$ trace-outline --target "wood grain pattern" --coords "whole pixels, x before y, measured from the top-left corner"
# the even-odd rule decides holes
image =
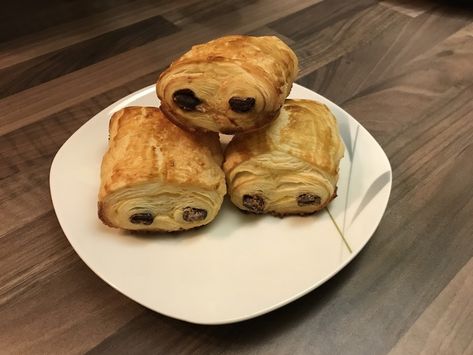
[[[409,0],[387,0],[385,1],[381,1],[380,4],[391,8],[394,10],[411,17],[416,17],[424,13],[435,6],[435,3],[431,1],[427,1],[419,0],[415,1]]]
[[[28,353],[56,353],[83,352],[105,337],[113,334],[122,323],[131,320],[137,312],[141,311],[141,306],[131,302],[96,277],[85,265],[74,252],[63,235],[53,213],[50,212],[35,220],[33,229],[30,224],[0,239],[2,275],[0,282],[0,342],[2,346],[2,352],[23,354]],[[88,327],[93,324],[93,331]]]
[[[139,47],[145,44],[178,31],[178,27],[160,16],[155,16],[122,28],[102,34],[91,39],[85,40],[77,44],[49,53],[10,67],[0,71],[0,75],[3,79],[0,85],[0,98],[8,96],[20,91],[33,87],[64,75],[99,62],[131,49]]]
[[[8,3],[0,17],[0,211],[0,353],[13,354],[36,353],[102,353],[283,354],[472,354],[473,294],[473,246],[471,242],[473,219],[473,12],[470,7],[445,1],[351,0],[219,1],[215,0],[167,2],[118,0],[89,4],[75,0],[49,2],[48,7],[32,1]],[[279,35],[296,50],[302,62],[299,82],[343,106],[369,130],[387,152],[393,168],[393,189],[388,209],[373,239],[359,256],[336,277],[298,301],[256,319],[223,326],[200,326],[174,320],[143,308],[105,284],[75,254],[59,226],[51,205],[48,182],[50,166],[56,152],[72,133],[96,113],[123,96],[154,82],[160,71],[190,46],[230,32]],[[22,17],[21,6],[32,10]]]
[[[196,2],[196,0],[182,0],[178,3],[174,2],[169,2],[156,6],[156,2],[148,0],[137,0],[130,3],[116,4],[100,13],[95,13],[85,18],[73,21],[14,39],[8,42],[0,43],[0,69],[2,69],[73,45],[96,37],[111,31],[130,26],[138,22],[160,15],[177,7],[189,3]]]
[[[299,58],[300,71],[299,75],[303,76],[339,58],[357,48],[370,42],[377,36],[393,25],[403,20],[403,16],[387,8],[375,4],[368,7],[360,6],[361,10],[355,8],[340,19],[336,18],[334,23],[329,22],[327,27],[320,29],[303,26],[302,34],[298,34],[297,26],[291,26],[289,31],[284,31],[284,27],[279,30],[279,25],[271,25],[278,31],[290,38],[296,41],[294,48]],[[304,23],[301,19],[297,18],[295,22],[300,23]]]
[[[0,18],[0,40],[1,42],[25,35],[44,29],[56,26],[76,19],[85,18],[95,13],[100,13],[113,5],[110,1],[96,2],[84,4],[80,1],[74,0],[65,2],[60,0],[52,0],[49,6],[38,6],[34,0],[27,0],[25,1],[18,1],[6,2],[2,8],[2,12]],[[123,4],[129,0],[117,0],[113,2],[117,5]]]
[[[169,64],[172,60],[185,51],[193,44],[207,41],[216,36],[212,29],[217,27],[220,34],[240,32],[244,33],[248,32],[284,16],[297,11],[320,0],[308,0],[289,2],[274,2],[266,0],[244,7],[239,11],[235,10],[223,13],[218,17],[210,17],[207,26],[203,26],[197,23],[188,25],[185,29],[157,41],[152,41],[147,44],[52,80],[48,82],[23,91],[0,100],[0,112],[9,112],[0,123],[0,134],[9,132],[92,97],[125,84],[130,81],[154,72],[159,68]],[[267,12],[268,7],[272,4],[271,13]],[[209,7],[215,4],[203,2]],[[241,17],[246,18],[245,22],[241,22]],[[46,90],[50,95],[42,95]],[[28,101],[28,105],[23,104]]]
[[[444,17],[441,10],[432,10],[414,19],[401,18],[387,31],[382,32],[369,43],[360,47],[306,75],[298,81],[302,84],[318,92],[339,103],[343,103],[375,83],[380,82],[384,79],[398,75],[399,70],[403,68],[406,64],[458,31],[465,28],[471,21],[463,16]],[[344,85],[339,85],[339,80],[343,81]]]
[[[473,287],[473,259],[468,262],[432,303],[396,345],[390,353],[390,355],[427,354],[443,353],[447,354],[468,354],[473,352],[473,334],[470,329],[473,329],[473,300],[471,296],[471,291]]]

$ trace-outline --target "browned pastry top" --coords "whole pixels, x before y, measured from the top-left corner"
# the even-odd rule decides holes
[[[172,184],[194,186],[206,189],[216,189],[221,184],[220,167],[222,163],[222,155],[218,135],[214,133],[190,133],[169,122],[158,108],[150,107],[126,107],[113,115],[109,125],[109,148],[102,165],[102,182],[106,181],[101,187],[99,198],[110,192],[114,191],[131,184],[148,181],[152,179]],[[135,144],[138,140],[142,144]]]

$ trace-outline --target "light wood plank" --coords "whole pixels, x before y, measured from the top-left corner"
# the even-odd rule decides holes
[[[338,22],[319,32],[314,33],[310,36],[306,36],[303,40],[297,42],[294,47],[299,58],[300,67],[299,78],[314,71],[352,51],[356,48],[365,45],[369,43],[393,25],[403,21],[403,16],[389,9],[379,5],[375,5],[355,14],[347,19]]]
[[[472,354],[473,348],[473,259],[470,260],[453,279],[434,301],[423,313],[404,336],[400,340],[389,354],[392,355],[405,355],[416,354],[421,355],[442,354],[449,355]],[[473,203],[468,207],[472,207]]]
[[[413,0],[385,0],[380,2],[381,5],[388,7],[394,10],[411,17],[416,17],[424,13],[430,9],[435,6],[435,2],[431,1],[417,0],[411,1]]]

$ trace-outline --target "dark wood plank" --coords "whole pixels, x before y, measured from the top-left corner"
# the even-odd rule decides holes
[[[0,76],[2,80],[0,84],[0,99],[51,80],[79,69],[89,66],[93,64],[160,38],[177,32],[179,28],[159,15],[117,30],[111,31],[80,43],[43,55],[22,63],[0,70]]]
[[[80,18],[83,18],[95,13],[101,12],[115,5],[119,5],[131,0],[122,0],[90,2],[86,2],[75,0],[71,1],[53,0],[39,6],[35,0],[21,0],[4,2],[0,18],[0,42],[9,40],[64,23]]]
[[[53,213],[50,212],[35,219],[34,224],[38,227],[35,231],[36,238],[31,239],[32,229],[26,226],[18,229],[19,234],[15,233],[8,234],[0,238],[0,265],[2,269],[2,273],[0,276],[0,308],[10,301],[15,302],[19,300],[21,294],[27,291],[33,290],[32,284],[41,284],[45,279],[58,272],[63,268],[69,268],[71,263],[75,263],[79,260],[65,238],[63,238],[57,229],[58,225],[54,218]]]
[[[408,63],[471,22],[467,16],[460,16],[444,17],[442,9],[436,9],[425,13],[413,19],[404,18],[393,24],[388,30],[381,33],[371,42],[355,49],[346,55],[335,60],[311,73],[304,76],[297,81],[301,84],[310,88],[336,102],[341,104],[357,95],[368,87],[384,81],[388,78],[398,75],[400,70]]]
[[[473,259],[470,260],[455,277],[419,318],[404,336],[400,340],[388,355],[421,354],[471,354],[473,351],[473,334],[470,329],[473,329],[473,301],[471,297],[473,290]]]
[[[319,31],[318,30],[303,32],[307,35],[297,41],[293,47],[298,56],[300,69],[299,76],[303,76],[318,69],[331,62],[339,58],[359,47],[371,42],[378,36],[396,24],[405,22],[405,16],[380,5],[375,4],[371,6],[360,9],[356,8],[349,12],[349,16],[333,23]],[[297,38],[297,30],[294,38],[290,36],[293,31],[285,32],[282,27],[282,34],[292,39]]]
[[[356,0],[348,2],[343,0],[333,0],[329,1],[324,1],[302,10],[298,12],[268,24],[269,27],[286,36],[296,41],[304,40],[308,37],[313,38],[322,30],[333,25],[338,22],[345,20],[376,4],[376,0]]]
[[[354,112],[359,118],[381,141],[386,149],[387,143],[404,139],[405,135],[412,127],[423,127],[423,132],[430,128],[439,110],[444,108],[445,103],[455,98],[466,88],[473,83],[472,71],[473,67],[473,42],[470,33],[472,26],[470,25],[439,44],[423,55],[415,58],[412,62],[400,66],[396,76],[385,80],[368,85],[366,89],[343,104],[350,112]],[[402,133],[396,139],[394,133],[399,129],[403,129]],[[425,127],[419,121],[420,117],[424,119]],[[383,134],[388,129],[391,134],[387,135]],[[381,113],[380,117],[376,117],[375,113]]]
[[[80,353],[87,350],[101,340],[114,332],[142,311],[142,307],[129,300],[107,285],[91,272],[74,252],[64,236],[53,212],[49,212],[10,234],[0,238],[0,267],[2,271],[0,278],[0,342],[2,346],[2,352],[12,354],[39,353]]]
[[[203,353],[201,347],[201,341],[205,338],[207,343],[204,347],[207,354],[222,352],[213,344],[212,333],[223,334],[230,332],[226,327],[219,327],[214,330],[209,328],[186,324],[176,320],[168,319],[158,314],[148,311],[144,311],[117,331],[117,332],[95,347],[89,350],[86,354],[115,354],[125,348],[129,348],[129,344],[133,344],[133,354],[147,354],[151,348],[156,353],[162,354],[169,353],[191,353],[198,354]]]
[[[95,13],[83,18],[20,37],[7,42],[0,43],[0,69],[6,68],[82,42],[96,37],[137,23],[163,14],[176,8],[199,0],[182,0],[178,2],[167,2],[159,6],[152,0],[136,0],[131,3],[116,4],[100,13]]]
[[[225,22],[219,21],[223,16],[224,19],[226,14],[232,14],[232,21],[238,21],[245,18],[245,12],[239,14],[239,10],[249,6],[254,6],[257,2],[254,0],[242,0],[237,2],[230,0],[207,0],[184,5],[167,13],[165,17],[180,27],[184,27],[188,25],[207,25],[211,22],[217,32],[219,29],[219,25],[223,25],[222,29],[226,30],[226,26]]]

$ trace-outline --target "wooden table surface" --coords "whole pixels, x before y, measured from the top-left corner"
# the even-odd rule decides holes
[[[40,2],[31,0],[3,3],[0,18],[0,354],[49,353],[162,353],[363,354],[473,354],[473,11],[449,1],[301,0],[251,0],[117,1],[85,2],[77,0]],[[99,278],[78,258],[61,230],[52,207],[48,181],[51,162],[58,149],[74,131],[103,108],[126,95],[155,81],[159,72],[192,45],[228,33],[275,34],[292,46],[301,60],[299,82],[341,105],[367,128],[386,151],[393,168],[393,189],[386,213],[371,242],[351,264],[326,284],[290,305],[256,319],[224,326],[201,326],[178,321],[147,310],[114,290]]]

